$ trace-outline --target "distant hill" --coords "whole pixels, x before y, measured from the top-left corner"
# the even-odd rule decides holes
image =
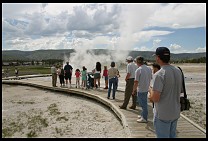
[[[42,50],[30,51],[26,51],[12,50],[2,51],[2,61],[16,60],[29,61],[36,60],[38,61],[50,59],[63,59],[64,61],[64,56],[65,54],[68,58],[69,57],[71,53],[75,52],[75,50],[71,49],[64,49],[60,50]],[[197,59],[201,57],[206,57],[206,52],[202,52],[204,53],[191,53],[171,54],[171,59],[172,61],[176,60],[187,59]],[[130,55],[134,58],[139,55],[143,56],[145,59],[152,60],[155,58],[151,55],[155,53],[151,51],[130,51],[129,55]],[[113,53],[114,52],[113,50],[101,49],[91,49],[93,50],[88,50],[88,52],[91,52],[95,54],[96,55]]]

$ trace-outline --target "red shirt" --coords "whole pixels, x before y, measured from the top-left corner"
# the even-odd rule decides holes
[[[80,77],[81,73],[77,71],[75,72],[76,78]]]
[[[103,76],[108,76],[108,70],[103,70]]]

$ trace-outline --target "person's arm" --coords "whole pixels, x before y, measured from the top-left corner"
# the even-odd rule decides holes
[[[130,77],[130,73],[127,73],[125,80],[126,82]]]
[[[160,92],[158,91],[153,90],[150,86],[149,91],[150,94],[149,97],[148,97],[151,102],[158,102],[160,99]]]
[[[135,95],[137,91],[138,81],[136,80],[135,79],[134,84],[132,94],[133,95]]]

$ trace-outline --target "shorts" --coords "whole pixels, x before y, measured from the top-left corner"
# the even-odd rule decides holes
[[[105,76],[105,81],[108,81],[108,76]]]
[[[71,80],[71,74],[65,74],[65,79],[68,80],[68,79]]]
[[[101,73],[95,73],[94,75],[94,79],[99,79],[101,77],[100,74]]]

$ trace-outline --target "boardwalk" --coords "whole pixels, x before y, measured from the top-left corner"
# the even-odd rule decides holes
[[[75,94],[84,95],[100,101],[111,108],[122,121],[123,127],[124,125],[127,129],[129,133],[129,137],[136,138],[154,138],[156,137],[154,131],[152,119],[153,118],[152,109],[151,103],[148,103],[149,116],[148,117],[148,123],[137,123],[137,119],[138,113],[140,113],[142,108],[138,107],[137,106],[136,110],[132,110],[128,108],[126,109],[128,110],[119,109],[119,105],[121,105],[123,101],[124,97],[124,93],[123,90],[119,90],[116,94],[116,98],[115,100],[111,99],[107,99],[107,90],[105,90],[101,88],[99,90],[95,90],[89,89],[90,90],[76,89],[74,85],[71,89],[65,88],[55,87],[51,87],[51,78],[49,77],[34,78],[30,77],[31,78],[16,80],[4,80],[1,82],[6,83],[20,83],[38,87],[41,87],[45,89],[49,89],[58,91],[62,91]],[[177,137],[180,138],[206,138],[206,131],[202,129],[197,125],[191,121],[190,121],[185,117],[182,114],[181,116],[178,123],[177,130]],[[131,104],[131,100],[130,98],[130,102],[128,106],[132,105]]]

